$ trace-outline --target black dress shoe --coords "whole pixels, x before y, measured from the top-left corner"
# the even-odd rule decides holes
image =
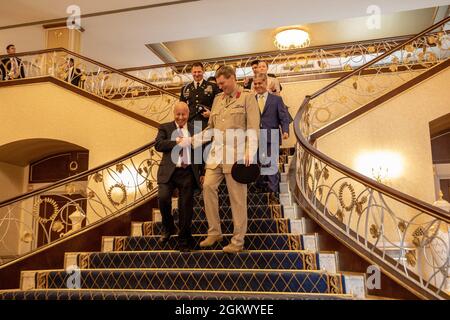
[[[187,245],[188,244],[184,244],[179,246],[179,251],[182,252],[189,252],[193,250],[193,246]]]
[[[191,237],[186,240],[184,238],[179,244],[179,250],[182,252],[188,252],[194,250],[196,243],[194,239],[194,238]]]
[[[166,231],[168,232],[163,232],[160,238],[159,239],[159,243],[164,244],[168,242],[170,238],[175,232],[171,231]]]

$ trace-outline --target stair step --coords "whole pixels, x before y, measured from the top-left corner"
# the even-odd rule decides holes
[[[247,234],[245,238],[244,250],[301,250],[318,251],[317,238],[316,234],[309,235],[289,234]],[[161,245],[158,241],[160,236],[143,236],[139,237],[103,237],[102,252],[119,251],[140,251],[163,250],[177,250],[178,245],[176,236],[171,237],[167,244]],[[220,250],[230,242],[232,235],[224,235],[224,239],[222,243],[218,243],[207,249],[214,250]],[[193,235],[196,244],[194,249],[200,249],[199,244],[206,236],[204,235]]]
[[[341,294],[345,293],[344,282],[344,277],[338,274],[334,275],[318,271],[274,270],[242,270],[226,269],[210,270],[206,269],[200,270],[168,269],[163,271],[156,269],[135,270],[123,269],[104,270],[98,269],[96,270],[80,270],[78,274],[79,285],[78,289],[112,289],[116,290],[125,289],[150,290],[190,290],[243,292],[248,291],[255,292],[293,292],[316,293],[328,293]],[[78,285],[77,282],[70,282],[74,275],[62,270],[53,271],[36,271],[36,289],[64,289],[71,285]]]
[[[290,233],[291,231],[289,219],[249,219],[248,223],[247,233]],[[161,222],[149,222],[141,223],[141,236],[161,235],[163,231],[163,227]],[[193,234],[207,234],[208,230],[208,223],[206,219],[204,220],[193,220],[191,230]],[[221,220],[222,233],[227,234],[232,234],[234,227],[232,220],[226,219],[228,220]]]
[[[262,205],[279,204],[279,199],[275,197],[276,202],[273,202],[269,201],[269,193],[248,193],[247,198],[247,205],[251,206],[258,205]],[[220,194],[219,197],[219,207],[224,206],[230,206],[230,203],[229,196],[226,192],[225,194]],[[194,207],[204,207],[203,195],[200,192],[200,194],[194,197]]]
[[[217,291],[213,292],[185,290],[181,291],[169,290],[171,291],[155,290],[103,290],[87,289],[83,290],[67,289],[53,289],[49,290],[27,290],[29,291],[16,290],[0,291],[0,300],[97,300],[192,300],[292,300],[349,300],[353,298],[350,294],[330,294],[292,293],[250,292],[241,293]]]
[[[247,193],[250,194],[265,194],[265,192],[261,192],[256,186],[254,183],[252,183],[247,185]],[[224,194],[228,194],[227,187],[225,180],[225,178],[219,185],[218,189],[218,193],[219,195]]]
[[[283,205],[249,205],[247,211],[248,219],[279,219],[283,218]],[[223,206],[219,208],[219,214],[221,219],[232,219],[232,211],[231,206]],[[205,212],[204,207],[194,207],[194,213],[193,220],[206,220],[206,216]],[[159,210],[153,210],[153,217],[152,221],[156,222],[161,221],[160,212]],[[176,220],[178,216],[178,208],[173,209],[173,215]]]
[[[148,251],[142,252],[74,253],[66,254],[65,268],[75,265],[82,269],[114,269],[118,268],[137,269],[150,269],[155,268],[164,269],[168,268],[191,269],[276,269],[319,270],[319,265],[318,258],[322,255],[333,255],[333,253],[316,253],[308,251],[253,251],[241,252],[233,255],[227,254],[222,251],[197,251],[189,253],[182,253],[175,251]],[[332,270],[332,273],[336,273],[336,270]],[[320,265],[322,271],[322,263]]]

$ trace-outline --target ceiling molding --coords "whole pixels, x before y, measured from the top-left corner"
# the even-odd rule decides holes
[[[49,29],[58,28],[67,27],[67,26],[66,22],[59,22],[61,23],[47,24],[43,25],[44,30],[45,29]],[[80,28],[78,30],[81,32],[85,32],[85,30],[84,28],[80,26]]]
[[[126,12],[144,10],[153,8],[169,6],[201,1],[202,0],[178,0],[176,1],[171,1],[148,5],[142,6],[132,7],[106,11],[96,12],[88,14],[81,15],[80,18],[87,18],[106,15],[117,14]],[[65,22],[67,19],[67,17],[60,18],[48,20],[37,21],[12,25],[0,26],[0,30],[10,29],[29,26],[49,24]]]

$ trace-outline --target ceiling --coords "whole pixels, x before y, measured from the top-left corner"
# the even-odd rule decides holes
[[[172,3],[178,3],[181,1],[167,0],[110,0],[106,1],[102,0],[79,0],[75,1],[71,0],[17,0],[11,1],[1,0],[1,6],[2,10],[1,14],[0,27],[12,25],[17,25],[63,18],[67,16],[66,9],[72,5],[76,5],[80,7],[81,15],[87,15],[91,14],[102,15],[108,14],[110,11],[119,10],[141,10],[148,6],[163,6]]]
[[[437,8],[426,8],[417,10],[407,11],[381,16],[380,29],[369,30],[366,26],[367,17],[354,18],[337,21],[304,24],[299,26],[310,34],[311,46],[316,46],[381,38],[415,34],[433,24]],[[235,33],[217,36],[167,42],[163,43],[176,61],[184,61],[234,55],[248,54],[256,52],[264,52],[278,50],[273,41],[277,29],[272,28],[258,31]]]
[[[183,60],[187,57],[223,56],[235,53],[260,51],[271,46],[271,37],[267,36],[277,27],[302,24],[311,29],[313,43],[339,42],[356,39],[378,37],[386,34],[415,33],[419,25],[426,26],[432,22],[433,8],[422,12],[394,14],[400,12],[449,5],[450,0],[411,0],[405,1],[377,0],[384,22],[381,31],[372,33],[360,28],[365,18],[351,19],[357,17],[368,17],[367,8],[374,3],[373,0],[342,0],[338,1],[320,0],[311,1],[301,0],[283,0],[279,1],[267,0],[179,0],[76,0],[0,0],[0,51],[9,43],[14,43],[19,51],[33,51],[45,48],[45,33],[42,25],[59,20],[64,22],[68,15],[66,11],[67,6],[75,3],[80,7],[82,16],[81,23],[85,31],[82,36],[82,45],[81,54],[116,68],[122,68],[162,63],[161,59],[147,48],[144,44],[165,43],[173,50],[178,59]],[[399,26],[398,19],[404,21]]]

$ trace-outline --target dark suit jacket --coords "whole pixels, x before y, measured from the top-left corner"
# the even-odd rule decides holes
[[[159,152],[163,153],[162,159],[159,166],[157,175],[157,179],[158,183],[168,183],[176,167],[176,163],[172,162],[171,155],[172,149],[177,145],[175,141],[171,139],[173,131],[176,131],[177,129],[176,123],[174,121],[166,123],[160,125],[156,139],[155,149]],[[203,175],[204,166],[199,164],[194,164],[194,151],[191,147],[191,162],[194,175],[198,190],[200,187],[200,176]],[[194,129],[193,125],[188,123],[188,130],[192,136],[194,133]]]
[[[202,128],[205,128],[208,123],[208,118],[204,117],[198,112],[202,110],[198,107],[201,105],[206,106],[210,111],[215,97],[220,91],[219,87],[215,83],[204,80],[203,81],[200,87],[196,89],[194,82],[189,83],[182,88],[180,96],[180,101],[186,102],[188,104],[190,112],[190,117],[189,122],[202,121]]]
[[[71,77],[71,84],[78,87],[80,83],[81,77],[81,71],[79,68],[71,69],[72,75],[68,74],[68,75],[65,80],[67,82],[68,82],[70,75]]]
[[[0,65],[0,72],[1,80],[6,80],[8,74],[12,68],[10,57],[6,57],[1,60]],[[24,66],[21,59],[17,57],[15,57],[17,61],[20,71],[20,76],[15,79],[25,78],[25,73]]]
[[[282,133],[289,132],[289,128],[290,118],[287,110],[281,97],[273,94],[269,93],[266,101],[265,106],[261,115],[260,126],[261,129],[268,129],[267,137],[261,136],[261,139],[265,139],[266,143],[271,143],[271,137],[269,129],[279,129],[280,125]],[[281,131],[279,137],[280,137],[279,142],[281,144]]]

